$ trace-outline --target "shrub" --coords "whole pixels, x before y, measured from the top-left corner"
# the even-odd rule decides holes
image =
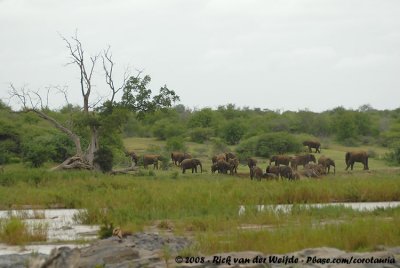
[[[240,161],[244,161],[245,160],[249,157],[255,156],[256,154],[256,150],[257,144],[259,137],[257,136],[255,136],[248,139],[244,140],[237,146],[236,151]]]
[[[222,140],[218,139],[214,139],[212,142],[212,153],[215,154],[223,152],[229,151],[229,149],[228,147]]]
[[[175,137],[167,139],[166,144],[165,150],[168,152],[175,151],[185,151],[187,150],[187,146],[184,143],[182,139],[183,138],[178,137]]]
[[[183,126],[174,122],[172,122],[166,119],[162,119],[158,121],[157,121],[153,127],[152,129],[153,131],[153,135],[157,138],[161,140],[165,140],[172,137],[180,136],[185,132]]]
[[[281,132],[275,133],[270,133],[259,136],[253,137],[244,141],[240,143],[236,150],[242,160],[245,157],[252,156],[269,157],[273,154],[282,154],[292,152],[297,152],[301,151],[302,145],[300,141],[296,139],[293,135],[287,133]]]
[[[101,148],[95,152],[94,160],[94,164],[95,163],[99,165],[102,172],[108,172],[112,170],[113,159],[113,155],[112,151],[108,148],[106,147],[102,147],[104,148]]]
[[[385,157],[384,157],[387,162],[392,165],[400,165],[400,144],[394,145],[390,152],[385,155]]]
[[[256,152],[256,156],[267,157],[273,154],[282,154],[290,152],[299,152],[302,147],[301,143],[292,135],[287,133],[281,133],[270,133],[260,136],[257,143]]]
[[[191,130],[189,134],[190,134],[190,140],[194,142],[201,143],[205,143],[203,142],[207,141],[213,136],[214,132],[212,128],[208,128],[196,127]]]
[[[243,125],[236,121],[231,121],[233,122],[230,122],[222,128],[222,137],[229,145],[233,145],[238,144],[241,139],[245,133],[245,130]]]

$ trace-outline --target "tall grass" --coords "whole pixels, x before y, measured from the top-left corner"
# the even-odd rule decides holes
[[[29,226],[23,221],[20,218],[13,217],[6,219],[0,219],[0,241],[12,245],[23,245],[27,243],[33,242],[46,241],[47,239],[47,235],[48,225],[41,223],[36,223]]]
[[[168,171],[158,170],[144,170],[135,175],[124,175],[112,176],[86,171],[49,172],[44,169],[28,169],[18,165],[10,165],[0,176],[0,204],[4,209],[26,205],[41,206],[45,208],[57,204],[70,208],[85,208],[75,219],[83,223],[110,226],[120,226],[130,230],[140,230],[156,221],[169,222],[177,234],[192,234],[198,239],[197,250],[206,253],[233,250],[255,250],[278,253],[286,252],[312,246],[333,246],[349,250],[363,250],[379,244],[386,245],[394,245],[400,243],[400,233],[395,227],[399,226],[399,211],[388,211],[359,214],[345,208],[332,208],[325,210],[307,210],[295,209],[289,214],[249,211],[243,216],[238,215],[239,206],[286,204],[325,203],[338,201],[400,201],[400,183],[398,170],[392,169],[373,170],[369,172],[358,170],[349,173],[342,172],[319,179],[308,179],[297,181],[252,181],[247,177],[205,173],[201,174],[183,174],[175,167]],[[240,227],[258,225],[259,229],[244,229]],[[241,166],[241,172],[247,172],[248,168]],[[15,228],[15,232],[25,228]]]

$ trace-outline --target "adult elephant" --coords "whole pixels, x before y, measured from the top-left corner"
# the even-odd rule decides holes
[[[197,166],[200,166],[201,174],[202,172],[202,165],[200,160],[195,158],[191,158],[193,159],[184,159],[181,163],[181,164],[182,173],[185,173],[186,169],[191,169],[193,174],[195,171],[197,174]]]
[[[279,177],[280,175],[280,168],[277,166],[273,166],[269,165],[268,167],[267,165],[266,172],[266,173],[270,173],[274,174]]]
[[[334,172],[335,175],[335,161],[330,158],[323,156],[321,156],[318,160],[318,164],[322,165],[324,167],[325,171],[325,173],[329,173],[330,171],[330,167],[333,166]]]
[[[282,178],[286,178],[290,180],[293,180],[294,178],[294,176],[292,168],[288,166],[280,166],[279,169],[279,174],[281,178],[282,180]]]
[[[228,162],[224,160],[219,160],[219,161],[213,164],[211,168],[212,173],[215,173],[217,170],[219,174],[220,173],[227,174],[228,172],[229,171],[232,176],[233,174],[234,166]]]
[[[184,159],[191,159],[192,157],[192,155],[188,153],[180,152],[172,152],[171,155],[171,159],[173,163],[177,166],[179,166]]]
[[[261,168],[256,166],[253,166],[250,170],[250,177],[252,181],[254,177],[256,179],[260,181],[263,176],[263,172]]]
[[[212,158],[212,162],[213,164],[217,163],[217,162],[222,160],[223,161],[227,161],[226,154],[224,153],[220,153],[222,154],[214,155]]]
[[[319,143],[321,142],[308,140],[303,142],[303,146],[307,146],[310,153],[312,152],[312,148],[316,149],[315,150],[315,153],[321,153],[320,146],[321,148],[321,144]]]
[[[345,155],[346,171],[350,166],[352,171],[353,169],[353,167],[355,162],[359,162],[363,164],[364,166],[364,170],[368,170],[369,169],[368,164],[368,153],[364,151],[356,151],[352,152],[347,152]]]
[[[250,169],[255,166],[257,165],[257,160],[253,158],[249,157],[247,160],[248,165],[249,169]]]
[[[239,165],[239,160],[236,158],[230,158],[228,161],[228,162],[231,166],[232,170],[232,172],[237,174],[237,169]]]
[[[277,166],[284,165],[288,166],[290,162],[291,158],[290,156],[284,155],[275,155],[270,158],[270,166],[274,161],[276,167]]]
[[[225,153],[226,162],[227,161],[229,161],[231,159],[236,159],[237,158],[235,154],[231,152],[229,152]]]
[[[303,165],[303,167],[310,162],[316,163],[316,160],[314,155],[310,154],[307,154],[303,155],[298,155],[292,158],[291,161],[291,166],[293,170],[297,170],[297,168],[299,165]]]
[[[153,164],[153,169],[158,169],[158,161],[159,161],[161,156],[156,154],[146,154],[148,155],[143,155],[143,164],[145,169],[147,169],[149,164],[150,165]]]

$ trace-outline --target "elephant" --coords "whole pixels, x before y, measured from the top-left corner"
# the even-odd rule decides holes
[[[291,166],[293,170],[297,170],[297,168],[299,165],[303,165],[303,167],[310,162],[312,162],[316,163],[316,160],[314,155],[310,154],[306,154],[304,155],[300,155],[296,156],[291,159]]]
[[[214,164],[221,160],[226,161],[227,161],[226,155],[224,153],[220,153],[222,154],[214,155],[212,158],[212,163]]]
[[[257,165],[257,160],[253,158],[248,158],[247,160],[249,169],[251,170],[251,168]]]
[[[233,175],[233,171],[234,169],[233,165],[232,165],[228,162],[224,160],[219,160],[219,161],[213,164],[211,168],[211,170],[214,174],[216,170],[219,173],[227,174],[228,172],[229,171],[231,175]]]
[[[270,158],[270,164],[271,166],[272,162],[275,162],[275,166],[279,166],[280,164],[288,166],[290,162],[291,158],[290,156],[282,155],[275,155]]]
[[[304,176],[309,178],[313,177],[311,178],[317,178],[320,176],[312,169],[305,169],[299,172],[299,173]]]
[[[286,178],[290,180],[294,179],[293,172],[292,168],[288,166],[280,166],[279,169],[279,174],[281,178]]]
[[[262,177],[262,178],[269,179],[275,179],[275,180],[279,178],[276,174],[272,173],[264,173]]]
[[[346,171],[350,166],[352,171],[353,170],[354,162],[361,162],[364,166],[364,170],[368,170],[369,169],[368,164],[368,153],[364,151],[357,151],[353,152],[347,152],[345,155]]]
[[[200,166],[201,174],[202,172],[202,165],[200,160],[195,158],[190,158],[192,159],[184,159],[181,163],[182,174],[183,173],[185,173],[186,169],[192,169],[192,173],[196,172],[197,174],[197,166]]]
[[[230,158],[228,161],[228,162],[231,166],[232,168],[232,172],[236,173],[237,175],[237,169],[239,165],[239,160],[236,158]]]
[[[279,167],[277,166],[273,166],[269,165],[268,167],[267,165],[266,172],[267,173],[272,173],[279,177],[280,173]]]
[[[300,180],[301,177],[299,172],[293,171],[293,180]]]
[[[254,177],[256,179],[260,181],[263,176],[263,172],[261,168],[256,166],[253,166],[250,170],[250,177],[252,181]]]
[[[324,165],[325,173],[329,173],[330,171],[330,167],[333,166],[334,170],[334,175],[335,173],[335,161],[330,158],[323,156],[321,156],[318,160],[318,164],[321,164],[323,167]]]
[[[319,143],[321,142],[308,140],[303,142],[303,146],[307,146],[309,150],[310,154],[312,152],[312,148],[315,148],[315,153],[321,153],[320,146],[321,148],[321,144]]]
[[[188,153],[178,152],[172,152],[171,155],[171,159],[176,166],[179,166],[184,159],[191,159],[192,157],[192,155]]]
[[[138,157],[135,152],[131,151],[125,151],[125,155],[131,158],[131,163],[132,161],[131,166],[134,167],[132,166],[137,166],[138,162]]]
[[[148,155],[143,155],[143,160],[144,168],[147,169],[148,167],[148,165],[153,164],[153,169],[158,169],[158,161],[159,161],[161,156],[160,155],[150,154]]]
[[[304,169],[307,170],[311,170],[315,172],[318,176],[324,175],[326,174],[326,170],[324,166],[321,164],[309,163],[305,165]]]
[[[237,158],[235,154],[231,152],[229,152],[225,153],[226,162],[227,161],[229,161],[231,159],[236,159]]]

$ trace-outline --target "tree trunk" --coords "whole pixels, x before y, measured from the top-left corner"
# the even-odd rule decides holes
[[[87,150],[85,154],[85,158],[88,163],[96,170],[100,170],[100,168],[96,163],[95,165],[94,160],[95,154],[99,148],[98,135],[98,131],[96,127],[92,125],[91,130],[91,139]]]

